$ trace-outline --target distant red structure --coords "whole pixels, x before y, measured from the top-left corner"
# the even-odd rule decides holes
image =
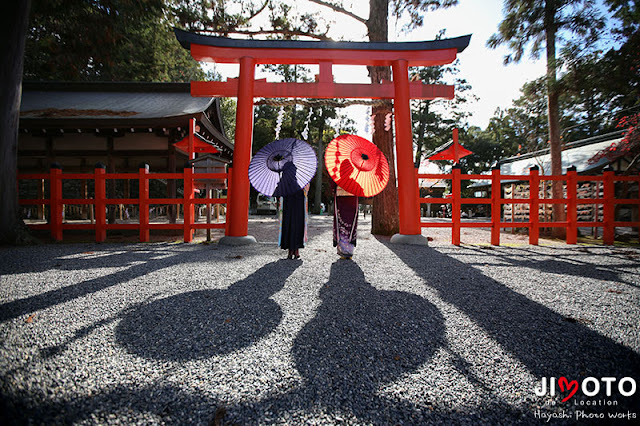
[[[453,142],[440,147],[444,149],[438,150],[427,159],[432,160],[446,160],[453,161],[454,165],[458,163],[460,159],[473,153],[458,143],[458,128],[453,129]]]
[[[211,143],[195,132],[195,118],[190,121],[190,130],[187,136],[178,142],[174,144],[174,147],[181,152],[187,154],[189,161],[194,158],[194,153],[209,153],[214,154],[220,152]]]

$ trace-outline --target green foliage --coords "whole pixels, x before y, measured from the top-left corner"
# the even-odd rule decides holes
[[[613,34],[617,35],[620,40],[625,41],[633,38],[634,35],[637,35],[640,30],[640,3],[636,0],[631,1],[627,0],[605,0],[605,4],[609,7],[609,10],[613,17],[618,20],[619,24],[613,30]]]
[[[612,48],[607,53],[596,52],[582,56],[569,64],[568,71],[560,80],[561,88],[569,99],[570,109],[568,113],[576,118],[575,128],[570,131],[575,135],[570,139],[575,140],[581,137],[590,136],[614,130],[619,119],[631,110],[637,110],[640,106],[640,54],[638,48],[640,44],[640,34],[635,34],[618,49]]]
[[[229,32],[233,32],[237,29],[247,25],[249,21],[256,11],[254,4],[250,1],[240,0],[170,0],[171,13],[176,17],[176,23],[180,28],[184,28],[190,31],[209,31],[214,30],[222,35],[228,35]],[[241,9],[240,13],[233,12],[231,11]]]
[[[637,49],[640,39],[638,32],[638,2],[607,0],[611,12],[615,19],[609,21],[608,30],[620,45],[605,52],[595,49],[588,43],[568,43],[562,51],[563,73],[557,84],[560,124],[562,131],[562,144],[613,131],[621,117],[640,106],[640,54]],[[548,147],[547,92],[546,77],[524,84],[521,95],[508,110],[498,110],[485,131],[490,137],[504,145],[504,152],[512,155],[521,151],[532,151]],[[518,14],[510,13],[501,25],[499,34],[493,36],[489,44],[503,41],[517,33],[510,20]],[[518,48],[509,59],[519,59]],[[533,13],[533,9],[516,12],[524,14]],[[597,21],[594,28],[601,28],[602,21]],[[590,25],[578,19],[585,29]],[[565,16],[561,22],[573,22]],[[526,2],[509,2],[521,4]],[[524,44],[518,46],[524,48]]]
[[[221,116],[222,116],[223,126],[226,133],[226,137],[231,141],[234,141],[235,137],[236,111],[237,103],[235,98],[220,98]]]
[[[199,66],[177,42],[172,30],[175,21],[166,2],[159,0],[98,0],[89,2],[84,0],[33,0],[30,18],[30,28],[26,42],[24,79],[83,81],[188,81],[192,79],[201,79],[205,76]]]
[[[292,38],[298,36],[306,36],[325,40],[329,25],[317,14],[306,14],[296,15],[293,11],[293,2],[284,0],[173,0],[172,13],[176,17],[178,26],[189,30],[225,36],[232,34],[244,34],[252,36],[261,34],[274,35],[280,38]],[[263,17],[267,15],[268,23],[266,27],[262,25],[257,29],[251,27],[252,20],[259,15]]]
[[[254,153],[262,147],[275,139],[275,131],[277,124],[277,119],[280,107],[265,104],[257,106],[255,110],[254,136],[253,147]],[[318,129],[324,128],[323,139],[329,134],[333,134],[333,129],[329,128],[328,120],[340,120],[342,129],[346,131],[355,131],[353,121],[337,112],[336,108],[325,106],[312,107],[313,112],[309,121],[309,130],[307,142],[317,141],[320,137]],[[292,137],[300,139],[304,139],[302,135],[307,123],[310,107],[289,105],[284,107],[285,112],[281,126],[280,138]],[[263,68],[282,78],[284,82],[311,82],[312,78],[308,67],[283,64],[279,65],[268,65]],[[330,141],[333,137],[326,141]]]
[[[460,162],[463,172],[476,174],[483,173],[489,170],[497,161],[505,156],[505,148],[502,144],[500,139],[495,137],[495,135],[481,130],[480,128],[474,126],[467,129],[463,129],[459,134],[460,140],[464,141],[464,146],[474,153],[460,160]]]
[[[399,17],[405,14],[410,18],[410,22],[406,26],[405,30],[409,30],[420,27],[424,24],[424,17],[427,12],[443,8],[448,8],[458,4],[458,0],[391,0],[395,17]]]
[[[493,48],[505,43],[511,52],[504,57],[505,64],[519,61],[528,48],[533,58],[538,58],[544,44],[546,52],[547,71],[545,79],[548,103],[549,138],[551,153],[551,172],[556,175],[561,173],[560,107],[559,102],[560,91],[557,82],[558,62],[556,52],[556,43],[562,45],[563,37],[576,37],[570,42],[574,46],[590,46],[596,41],[605,23],[593,2],[581,0],[504,0],[504,19],[500,24],[497,33],[490,37],[486,45]],[[554,205],[554,213],[559,220],[564,214],[558,207]],[[559,184],[554,184],[554,196],[559,196],[561,189]]]
[[[560,89],[567,98],[567,109],[565,113],[574,117],[574,125],[565,132],[565,141],[578,139],[615,130],[618,120],[640,106],[640,53],[638,49],[640,42],[640,2],[634,2],[615,0],[606,0],[612,16],[607,29],[611,36],[606,39],[615,41],[614,45],[607,51],[570,46],[564,49],[563,54],[566,71],[560,81]]]
[[[502,44],[506,44],[511,52],[504,57],[504,63],[519,62],[528,48],[532,58],[538,59],[543,46],[550,42],[555,43],[556,34],[560,35],[560,41],[564,37],[578,36],[573,42],[582,42],[589,46],[598,39],[599,33],[604,26],[604,21],[595,6],[594,2],[581,0],[504,0],[504,7],[505,15],[498,28],[498,32],[491,36],[487,42],[488,47],[495,48]],[[550,30],[555,40],[546,40]]]
[[[470,114],[461,108],[464,104],[475,98],[470,92],[471,87],[464,78],[455,77],[459,74],[458,61],[448,66],[411,68],[409,72],[412,80],[419,80],[426,84],[445,84],[453,77],[456,96],[453,101],[440,99],[430,100],[412,100],[413,141],[416,148],[415,164],[419,166],[422,154],[431,151],[450,140],[454,128],[465,128]],[[445,33],[441,32],[440,37]]]

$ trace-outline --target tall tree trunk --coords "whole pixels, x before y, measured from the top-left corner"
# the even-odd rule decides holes
[[[0,51],[0,166],[1,172],[0,177],[0,242],[14,244],[30,242],[31,238],[19,215],[18,193],[16,183],[18,130],[25,43],[28,25],[28,20],[30,1],[8,1],[4,7],[4,18],[0,33],[1,44]]]
[[[398,200],[395,171],[395,155],[392,132],[384,129],[385,114],[390,111],[390,106],[378,106],[371,109],[375,117],[374,124],[373,143],[379,147],[389,162],[390,176],[388,185],[382,192],[373,198],[372,221],[372,233],[382,235],[392,235],[399,232]],[[388,42],[388,16],[389,0],[370,0],[370,12],[367,24],[369,41]],[[387,67],[370,67],[369,71],[372,84],[379,84],[384,80],[391,80],[391,70]]]
[[[417,147],[414,162],[414,168],[419,169],[421,161],[425,143],[425,135],[427,116],[428,111],[429,107],[429,101],[424,101],[419,111],[419,126],[417,136]]]
[[[324,108],[321,108],[321,113],[320,122],[318,127],[319,135],[317,143],[317,153],[318,165],[316,175],[315,188],[313,212],[315,214],[320,214],[321,212],[322,181],[324,165],[323,139],[325,124]]]
[[[551,174],[556,175],[562,175],[562,173],[559,109],[559,90],[556,79],[556,25],[555,18],[556,10],[554,2],[548,0],[545,5],[545,20],[546,42],[548,111],[548,121],[551,165]],[[561,204],[553,204],[553,215],[554,221],[562,221],[566,220],[565,206]],[[563,183],[560,181],[554,181],[552,185],[552,196],[556,199],[563,198]],[[566,228],[553,228],[552,235],[558,238],[566,238]]]

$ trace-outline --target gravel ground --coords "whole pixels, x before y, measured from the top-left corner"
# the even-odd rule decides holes
[[[628,397],[619,393],[618,384],[624,376],[640,382],[640,248],[564,245],[543,240],[538,248],[526,245],[526,237],[504,234],[502,247],[490,247],[488,231],[463,229],[463,247],[450,246],[447,230],[424,230],[435,239],[429,247],[390,245],[388,239],[371,236],[369,220],[362,221],[354,261],[339,260],[331,243],[331,217],[312,216],[309,246],[301,251],[302,260],[286,260],[276,244],[277,226],[272,218],[251,217],[249,233],[260,241],[257,245],[241,247],[165,242],[142,244],[57,244],[20,248],[0,248],[0,411],[5,424],[382,424],[524,424],[573,423],[587,416],[623,414],[640,418],[640,391]],[[580,390],[564,403],[569,391],[558,386],[556,396],[534,394],[542,378],[567,377],[569,390],[587,378],[615,377],[610,397],[606,395],[604,382],[600,393],[589,397]]]

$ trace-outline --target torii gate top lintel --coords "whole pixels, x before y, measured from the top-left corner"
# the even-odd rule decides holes
[[[196,34],[175,28],[174,31],[178,40],[185,49],[189,49],[195,60],[202,61],[213,61],[221,63],[238,63],[240,58],[244,56],[254,57],[256,64],[317,64],[325,61],[340,65],[362,65],[391,66],[393,61],[401,58],[407,60],[410,66],[435,66],[450,63],[456,58],[456,54],[461,52],[469,45],[471,34],[454,38],[429,41],[409,42],[360,42],[326,41],[272,40],[259,40],[237,39]]]

